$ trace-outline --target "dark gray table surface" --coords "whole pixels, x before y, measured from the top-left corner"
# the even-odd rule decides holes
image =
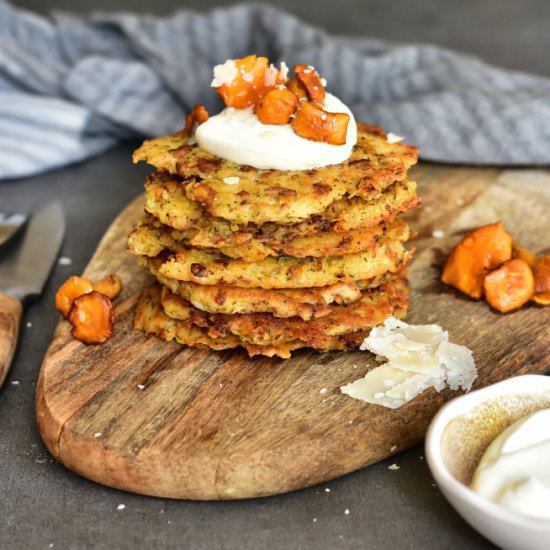
[[[134,167],[129,160],[134,144],[126,144],[91,161],[29,179],[12,182],[0,182],[0,209],[32,212],[54,197],[62,201],[67,217],[67,233],[61,255],[72,260],[72,265],[56,265],[42,297],[26,310],[21,338],[15,362],[0,394],[0,549],[69,548],[141,548],[314,549],[351,548],[394,549],[491,548],[490,544],[468,527],[446,502],[434,484],[424,460],[421,446],[328,484],[277,497],[238,502],[207,503],[175,501],[133,495],[107,488],[80,478],[54,461],[41,443],[34,418],[34,395],[38,370],[59,316],[52,305],[56,288],[71,274],[81,273],[110,222],[131,199],[141,193],[146,167]],[[430,41],[478,54],[497,64],[550,75],[547,53],[550,45],[550,3],[540,0],[509,2],[498,0],[459,1],[353,0],[302,2],[282,0],[276,4],[337,33],[362,34],[403,41]],[[88,0],[75,3],[68,1],[21,0],[16,4],[43,11],[54,7],[77,10],[127,8],[166,14],[178,5],[175,1]],[[224,3],[203,1],[178,4],[200,9]],[[397,463],[399,470],[388,470],[391,463]]]

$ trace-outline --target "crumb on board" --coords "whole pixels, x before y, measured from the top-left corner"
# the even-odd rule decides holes
[[[395,463],[388,466],[389,471],[390,470],[398,470],[401,468]]]
[[[124,505],[126,504],[120,504],[117,506],[117,510],[124,510],[126,506]]]
[[[72,260],[71,258],[62,256],[62,257],[59,258],[58,263],[59,265],[63,266],[67,266],[72,264]]]

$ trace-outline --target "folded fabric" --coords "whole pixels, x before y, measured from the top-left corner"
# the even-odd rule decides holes
[[[213,66],[229,58],[238,58],[254,52],[274,60],[285,60],[289,66],[298,63],[313,64],[328,81],[328,89],[350,106],[358,120],[380,125],[420,147],[421,159],[457,163],[524,165],[529,164],[550,164],[550,79],[495,68],[475,58],[425,44],[394,45],[371,39],[334,37],[283,12],[265,5],[238,5],[201,14],[186,9],[164,18],[123,13],[94,15],[84,20],[60,12],[46,18],[14,7],[0,0],[0,178],[14,178],[35,174],[98,154],[122,140],[160,135],[182,128],[185,113],[196,103],[203,102],[212,113],[222,107],[210,85]]]

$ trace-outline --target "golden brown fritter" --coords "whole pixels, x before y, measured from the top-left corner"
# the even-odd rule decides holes
[[[134,162],[144,160],[162,171],[177,175],[184,180],[185,192],[188,198],[197,201],[214,216],[239,224],[275,222],[285,224],[301,221],[326,210],[333,202],[345,197],[360,197],[367,200],[380,196],[383,191],[394,183],[405,179],[408,168],[416,163],[418,150],[414,147],[399,143],[389,143],[381,128],[358,123],[358,141],[349,159],[342,163],[305,171],[262,170],[237,164],[217,157],[195,145],[189,145],[187,136],[181,133],[146,141],[134,154]],[[229,177],[238,178],[238,183],[231,185],[223,180]]]
[[[354,230],[346,233],[338,233],[331,231],[317,233],[303,237],[299,237],[282,244],[268,246],[258,241],[252,241],[245,244],[234,246],[219,246],[217,251],[233,259],[242,259],[248,262],[258,262],[269,256],[278,256],[283,255],[301,258],[312,257],[341,256],[363,252],[367,250],[374,251],[378,242],[383,236],[386,231],[398,228],[405,223],[400,220],[395,220],[388,226],[384,223],[371,227]],[[136,227],[130,234],[128,240],[128,249],[132,254],[154,257],[158,255],[164,248],[174,252],[183,252],[192,246],[186,239],[178,240],[182,233],[158,222],[153,216],[146,216],[138,222]],[[215,252],[211,247],[206,251]]]
[[[419,200],[416,194],[416,183],[406,180],[393,184],[379,197],[366,201],[358,197],[342,199],[334,202],[321,214],[293,224],[278,224],[274,223],[239,225],[212,216],[196,201],[189,199],[185,193],[187,185],[175,176],[159,173],[148,176],[146,183],[146,200],[145,209],[162,223],[182,232],[177,240],[187,239],[192,246],[208,247],[237,246],[252,242],[259,242],[265,244],[280,244],[299,237],[322,231],[346,232],[356,229],[375,226],[384,221],[391,221],[397,215],[417,206]]]
[[[197,249],[188,249],[173,255],[159,267],[159,273],[167,278],[207,285],[232,285],[241,287],[280,288],[301,288],[327,286],[339,282],[349,282],[368,279],[384,274],[388,271],[396,272],[412,253],[403,246],[409,235],[408,226],[404,225],[386,232],[373,251],[369,250],[360,253],[337,257],[313,258],[296,258],[288,256],[270,257],[255,263],[231,259],[221,254],[208,252]]]
[[[329,313],[331,304],[348,304],[359,299],[361,295],[361,290],[367,288],[375,288],[388,279],[391,274],[387,274],[368,281],[362,281],[360,285],[354,282],[348,283],[336,283],[325,287],[296,289],[277,289],[243,288],[232,286],[211,286],[173,280],[159,274],[158,270],[163,261],[158,259],[141,258],[139,262],[147,267],[160,283],[164,285],[176,294],[184,298],[197,308],[205,312],[227,314],[269,313],[279,317],[291,317],[296,316],[306,320],[323,316]]]
[[[332,304],[349,304],[361,298],[361,291],[376,288],[396,275],[391,272],[366,280],[349,283],[336,283],[330,286],[296,289],[278,289],[244,288],[233,286],[202,285],[170,279],[161,275],[158,271],[163,262],[157,258],[140,258],[140,263],[149,269],[161,284],[167,287],[174,293],[184,298],[197,308],[210,313],[235,314],[260,313],[270,313],[277,317],[299,317],[305,320],[321,317],[328,314]],[[399,269],[405,266],[400,264]]]
[[[256,345],[278,345],[299,340],[309,347],[324,349],[330,342],[330,338],[372,328],[381,323],[393,314],[395,309],[406,310],[408,291],[404,273],[375,289],[363,292],[360,299],[350,304],[332,306],[329,315],[307,321],[296,317],[286,318],[278,318],[266,313],[231,315],[210,314],[197,309],[184,299],[173,293],[167,287],[162,288],[161,300],[164,311],[168,316],[208,330],[208,336],[215,338],[223,338],[229,335],[237,336],[244,341]]]
[[[245,348],[250,356],[261,355],[270,357],[277,356],[283,358],[289,358],[292,351],[304,346],[304,341],[296,339],[285,343],[260,345],[253,344],[232,334],[220,335],[214,338],[208,335],[209,330],[192,324],[188,321],[173,320],[164,313],[161,302],[161,286],[156,284],[144,290],[137,305],[134,325],[136,329],[144,330],[148,334],[152,334],[164,340],[174,340],[182,344],[201,348],[218,350],[235,348],[241,346]],[[327,337],[323,346],[319,351],[342,350],[357,348],[370,331],[371,328],[337,336]],[[404,317],[405,311],[397,303],[393,313],[396,317]]]

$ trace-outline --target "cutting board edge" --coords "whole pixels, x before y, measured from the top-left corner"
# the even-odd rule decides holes
[[[417,435],[402,444],[392,453],[381,451],[374,456],[358,453],[354,463],[348,463],[347,467],[330,471],[331,463],[326,463],[327,471],[314,475],[295,478],[291,483],[283,482],[290,477],[279,469],[258,468],[254,462],[249,463],[241,462],[238,469],[238,478],[253,479],[260,477],[263,483],[261,489],[254,485],[242,484],[237,488],[218,479],[219,470],[228,470],[225,474],[231,478],[236,472],[223,460],[210,472],[216,481],[208,487],[197,489],[182,483],[181,479],[200,467],[204,473],[204,457],[197,456],[174,469],[169,458],[159,457],[155,460],[151,454],[128,458],[118,449],[105,447],[100,440],[93,437],[74,437],[68,424],[71,420],[61,421],[51,413],[44,395],[42,381],[37,388],[37,419],[41,436],[47,448],[54,458],[74,473],[92,481],[119,490],[153,497],[199,501],[227,501],[270,497],[312,487],[353,473],[422,442],[423,436]],[[158,478],[150,477],[151,472],[177,472],[176,476],[164,479],[160,484]],[[48,428],[46,420],[51,424]]]

